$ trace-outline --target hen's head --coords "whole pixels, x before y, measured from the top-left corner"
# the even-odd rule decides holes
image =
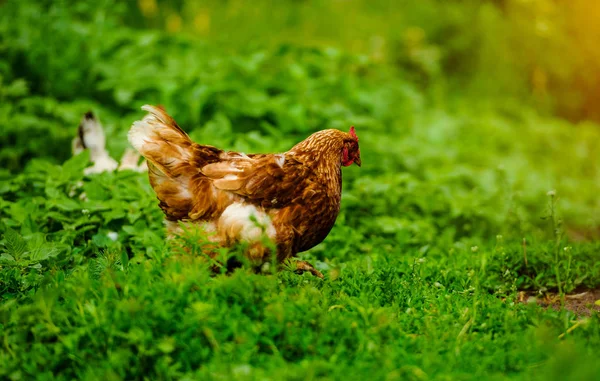
[[[316,159],[327,160],[333,163],[338,163],[345,167],[354,164],[361,166],[361,162],[360,151],[357,136],[353,125],[348,133],[334,129],[323,130],[315,133],[295,146],[291,151],[308,155]]]
[[[358,137],[356,134],[354,126],[351,126],[348,134],[350,137],[350,139],[345,139],[343,148],[342,153],[342,166],[349,166],[353,164],[353,163],[360,167],[361,165],[360,151],[358,143]]]

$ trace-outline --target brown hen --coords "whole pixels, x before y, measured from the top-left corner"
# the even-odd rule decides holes
[[[258,264],[269,259],[269,248],[263,244],[265,235],[276,245],[278,262],[283,261],[322,242],[331,230],[339,213],[342,184],[341,166],[361,165],[358,139],[352,126],[349,133],[331,129],[316,132],[287,152],[279,154],[247,154],[226,151],[211,146],[194,143],[189,137],[163,109],[147,105],[141,108],[150,113],[141,120],[134,123],[129,133],[129,142],[147,159],[150,182],[156,193],[166,217],[166,223],[170,234],[180,234],[179,220],[198,224],[209,234],[210,240],[222,246],[229,246],[239,242],[248,242],[247,256]],[[318,277],[323,275],[306,262],[298,261],[296,265],[299,271],[309,271]]]

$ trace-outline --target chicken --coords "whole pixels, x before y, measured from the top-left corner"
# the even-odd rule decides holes
[[[98,118],[91,112],[91,111],[87,111],[83,116],[78,127],[77,134],[72,141],[72,152],[74,156],[86,149],[90,149],[90,160],[94,165],[83,170],[86,175],[105,172],[111,172],[116,169],[123,170],[145,171],[145,166],[138,165],[139,158],[139,154],[130,148],[126,150],[121,160],[120,166],[117,161],[111,157],[105,147],[106,141],[104,130]]]
[[[194,143],[169,115],[161,108],[146,105],[141,108],[150,113],[132,125],[128,137],[133,147],[147,159],[150,183],[156,193],[165,216],[167,229],[171,236],[182,233],[178,221],[194,223],[205,231],[212,242],[225,247],[241,242],[247,243],[246,256],[259,265],[269,260],[271,253],[264,241],[264,235],[275,244],[277,260],[281,262],[322,242],[331,230],[339,213],[342,187],[341,166],[361,165],[359,145],[354,126],[348,133],[333,129],[316,132],[287,152],[279,154],[248,154],[225,151],[212,146]],[[323,275],[305,261],[296,261],[298,272],[308,271],[317,276]]]
[[[112,171],[118,168],[118,164],[108,153],[105,148],[106,141],[104,131],[101,124],[91,111],[87,111],[82,118],[78,129],[78,133],[72,142],[72,151],[74,155],[78,154],[86,149],[90,149],[90,159],[94,165],[85,169],[85,174],[99,173],[106,171]]]

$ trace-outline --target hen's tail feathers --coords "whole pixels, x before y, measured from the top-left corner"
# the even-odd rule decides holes
[[[160,201],[159,205],[169,220],[175,221],[186,217],[192,207],[192,196],[189,190],[191,177],[198,171],[194,163],[194,144],[188,136],[162,108],[146,105],[141,108],[149,113],[140,121],[134,122],[128,134],[128,138],[133,147],[143,156],[147,159],[150,183]]]
[[[189,165],[193,155],[193,143],[188,136],[166,112],[161,108],[149,105],[145,105],[141,108],[149,113],[142,120],[134,122],[128,134],[129,141],[136,150],[148,160],[148,165],[151,172],[155,172],[153,166],[157,169],[165,176],[169,178],[176,178],[183,174]]]

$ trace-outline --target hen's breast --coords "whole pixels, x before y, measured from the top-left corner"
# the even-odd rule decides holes
[[[292,231],[293,240],[291,244],[292,254],[308,250],[320,243],[326,238],[334,225],[340,209],[341,189],[341,170],[328,172],[316,172],[314,177],[309,181],[305,182],[299,189],[294,202],[288,207],[281,209],[274,218],[276,229]]]
[[[327,236],[333,227],[339,213],[340,205],[339,200],[329,198],[325,198],[320,202],[313,205],[304,216],[305,218],[302,224],[304,228],[304,233],[297,236],[294,246],[296,252],[300,252],[308,250],[322,242]]]

